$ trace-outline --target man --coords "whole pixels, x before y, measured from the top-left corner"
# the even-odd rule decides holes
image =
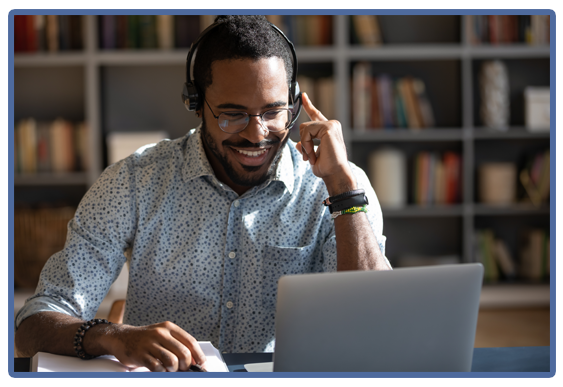
[[[262,17],[231,16],[218,19],[220,25],[207,34],[200,44],[194,65],[194,78],[200,94],[197,112],[203,124],[179,140],[165,141],[110,166],[83,199],[70,225],[64,250],[54,255],[45,266],[36,293],[16,316],[16,345],[20,355],[32,356],[37,350],[70,355],[80,352],[92,356],[111,353],[127,366],[145,366],[154,371],[186,370],[191,363],[204,364],[205,358],[196,340],[209,340],[223,352],[273,351],[274,342],[274,318],[277,281],[284,274],[345,270],[391,269],[385,257],[381,213],[377,199],[364,173],[348,162],[339,121],[328,121],[304,94],[303,107],[312,121],[300,125],[300,143],[289,143],[289,85],[293,69],[285,42]],[[92,317],[126,260],[124,252],[130,249],[129,278],[124,324],[95,324],[89,329],[79,327]],[[322,201],[360,188],[366,189],[370,211],[341,215],[333,219]],[[312,143],[315,138],[321,141],[316,152]],[[76,335],[79,345],[72,346]]]

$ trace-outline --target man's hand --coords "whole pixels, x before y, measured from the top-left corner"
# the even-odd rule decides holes
[[[356,183],[354,176],[348,163],[345,145],[340,122],[335,120],[327,120],[323,114],[313,106],[307,94],[303,93],[303,107],[311,120],[300,125],[300,137],[301,141],[296,144],[296,148],[302,155],[304,161],[309,161],[312,167],[313,173],[318,177],[323,179],[331,196],[355,189]],[[320,144],[315,153],[313,139],[320,139]]]
[[[147,326],[138,327],[122,324],[97,324],[89,329],[83,340],[83,346],[86,353],[97,356],[109,354],[113,355],[125,365],[131,367],[146,367],[152,371],[186,371],[192,363],[205,367],[206,358],[196,339],[176,325],[170,322],[164,322]],[[16,350],[19,356],[30,357],[41,351],[56,354],[71,356],[76,356],[73,346],[74,336],[84,321],[78,318],[64,314],[50,311],[37,313],[25,319],[20,325],[16,332],[15,338]]]
[[[165,322],[147,326],[137,327],[120,324],[113,325],[111,330],[107,330],[109,352],[125,365],[131,367],[138,367],[143,366],[152,371],[163,372],[187,371],[191,364],[196,364],[204,366],[206,359],[201,348],[195,338],[176,325],[170,322]],[[87,340],[84,344],[87,352],[89,344]],[[89,339],[87,334],[85,340]],[[92,337],[91,342],[96,338]]]

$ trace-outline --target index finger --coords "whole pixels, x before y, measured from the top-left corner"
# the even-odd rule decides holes
[[[312,121],[329,121],[325,117],[312,103],[310,99],[306,93],[302,93],[303,108],[304,108],[307,114]]]

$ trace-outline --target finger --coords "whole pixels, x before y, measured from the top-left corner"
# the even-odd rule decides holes
[[[177,360],[176,364],[172,358],[172,363],[163,363],[170,372],[169,366],[176,368],[174,371],[179,370],[185,371],[189,368],[193,361],[193,357],[190,349],[186,345],[181,342],[170,333],[169,337],[162,338],[159,342],[160,345],[168,351],[172,353]]]
[[[322,124],[315,122],[308,122],[300,125],[300,129],[301,147],[303,151],[307,154],[307,157],[311,165],[315,164],[317,158],[315,152],[313,139],[318,135],[319,129],[314,127]]]
[[[295,146],[296,148],[300,153],[302,155],[303,161],[307,161],[308,159],[306,154],[303,150],[302,145],[301,147],[301,142],[298,142]]]
[[[143,360],[143,362],[142,366],[146,367],[148,369],[152,372],[166,372],[166,369],[158,359],[152,356],[147,354]]]
[[[312,103],[310,99],[306,93],[303,93],[303,97],[302,99],[303,103],[303,107],[305,110],[307,114],[312,121],[329,121],[325,117]]]
[[[165,371],[174,372],[178,371],[179,367],[179,361],[177,356],[172,352],[166,348],[160,345],[156,344],[149,352],[152,357],[158,360],[165,369]]]
[[[194,363],[200,365],[205,363],[206,359],[205,355],[203,351],[195,338],[189,334],[179,327],[175,325],[175,329],[170,330],[171,335],[183,344],[188,348],[192,357]]]

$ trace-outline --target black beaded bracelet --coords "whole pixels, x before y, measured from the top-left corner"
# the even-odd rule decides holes
[[[338,201],[342,200],[356,196],[365,194],[365,190],[363,189],[358,189],[356,190],[348,191],[341,194],[330,197],[324,200],[323,203],[326,206],[333,204]]]
[[[86,332],[92,327],[97,324],[110,324],[112,323],[105,319],[93,319],[81,325],[74,337],[74,349],[78,357],[84,360],[90,360],[98,356],[93,356],[88,354],[84,351],[83,344],[83,339]]]

